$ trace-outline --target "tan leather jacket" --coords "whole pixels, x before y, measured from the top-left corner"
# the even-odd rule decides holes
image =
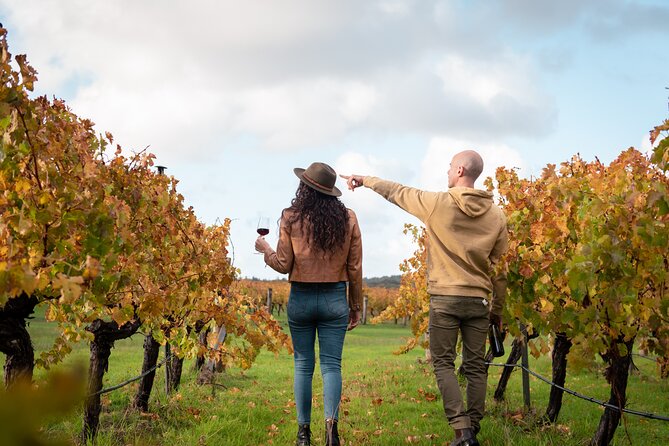
[[[345,242],[341,249],[326,257],[322,252],[314,251],[307,242],[307,236],[303,231],[298,221],[290,225],[286,224],[293,211],[288,208],[283,211],[280,224],[279,237],[276,251],[269,249],[264,253],[265,263],[280,273],[288,273],[290,282],[333,282],[348,281],[348,301],[351,309],[362,309],[362,247],[361,234],[356,215],[352,210],[348,209],[349,216]]]

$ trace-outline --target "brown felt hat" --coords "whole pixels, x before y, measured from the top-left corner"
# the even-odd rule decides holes
[[[306,170],[302,168],[294,168],[294,173],[303,183],[311,188],[327,195],[338,197],[341,196],[341,191],[335,186],[336,178],[336,172],[327,164],[319,162],[313,162]]]

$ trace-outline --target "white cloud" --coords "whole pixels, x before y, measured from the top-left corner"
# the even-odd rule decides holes
[[[530,88],[533,84],[530,74],[532,70],[529,61],[512,54],[494,61],[467,60],[462,55],[450,55],[444,58],[437,66],[436,72],[442,80],[444,91],[448,93],[455,93],[459,92],[470,96],[481,104],[490,105],[493,99],[501,95],[506,95],[516,98],[521,102],[536,102],[541,99],[536,88]]]
[[[503,144],[484,143],[467,140],[462,140],[449,137],[435,137],[430,142],[425,156],[422,161],[421,187],[428,190],[446,190],[448,185],[447,173],[451,160],[455,154],[464,150],[476,150],[484,160],[484,169],[476,184],[476,188],[484,188],[483,181],[488,177],[495,177],[495,172],[498,167],[519,168],[519,174],[522,178],[526,166],[521,154],[516,150]]]
[[[362,121],[368,116],[375,101],[374,89],[359,82],[343,82],[327,79],[315,79],[265,88],[254,89],[240,93],[235,100],[238,111],[232,119],[234,128],[240,131],[258,133],[266,142],[269,148],[292,148],[326,144],[331,141],[341,139],[350,128]]]
[[[391,16],[405,16],[409,13],[412,6],[413,0],[383,0],[378,3],[378,7],[380,11]]]
[[[343,190],[342,199],[347,206],[355,211],[358,218],[363,235],[363,273],[367,276],[375,276],[393,274],[399,274],[398,266],[402,260],[409,257],[415,248],[411,243],[411,239],[402,233],[404,224],[410,222],[416,224],[420,223],[414,217],[388,202],[379,195],[369,189],[363,187],[353,191]],[[395,181],[400,181],[404,178],[412,177],[415,172],[396,158],[387,158],[352,152],[348,152],[341,155],[337,160],[334,167],[337,172],[347,174],[371,175]],[[339,184],[340,189],[345,189],[345,183],[342,179]]]
[[[407,166],[403,165],[401,161],[395,158],[385,158],[374,155],[352,152],[346,152],[338,158],[333,166],[338,173],[347,174],[371,175],[395,181],[400,181],[411,174],[407,171]],[[347,190],[345,180],[340,178],[338,184],[343,193],[343,199],[347,206],[355,210],[359,217],[365,221],[368,226],[375,231],[380,230],[383,226],[388,224],[388,220],[393,214],[391,207],[395,206],[388,203],[377,195],[364,188],[359,188],[352,192]]]
[[[400,160],[367,153],[355,152],[346,152],[339,156],[336,162],[336,171],[343,173],[349,172],[352,173],[366,175],[371,175],[390,178],[395,176],[399,173],[398,171],[406,168]]]
[[[367,119],[371,112],[377,100],[377,94],[374,88],[359,82],[348,84],[342,100],[339,111],[348,120],[353,123],[360,123]]]
[[[274,277],[251,252],[258,210],[277,216],[295,191],[290,167],[328,159],[338,171],[373,174],[423,188],[445,190],[449,157],[462,148],[479,149],[487,164],[485,175],[492,175],[495,165],[538,166],[563,159],[563,148],[589,143],[593,151],[609,150],[611,133],[640,135],[638,121],[657,122],[657,116],[648,119],[651,73],[661,73],[666,59],[655,58],[653,64],[643,64],[638,47],[658,55],[657,39],[640,40],[647,32],[666,33],[667,8],[658,0],[638,4],[622,0],[587,2],[545,5],[527,0],[478,4],[437,0],[241,1],[230,0],[190,2],[160,0],[99,2],[83,0],[0,0],[0,12],[12,54],[24,53],[39,72],[38,93],[65,98],[75,113],[96,122],[100,131],[108,129],[127,150],[149,147],[180,179],[199,215],[236,217],[234,235],[246,273]],[[411,249],[401,226],[412,218],[370,191],[344,192],[343,201],[357,212],[365,231],[365,263],[374,274],[389,274]],[[633,102],[610,92],[621,87],[605,76],[628,69],[637,84]],[[597,114],[604,110],[636,110],[622,121],[591,119],[587,102],[597,102]],[[593,46],[592,33],[624,40],[622,45],[599,41]],[[602,58],[631,60],[606,71]],[[616,126],[620,132],[599,131],[607,126]],[[524,149],[522,158],[515,145]]]
[[[157,147],[172,154],[206,151],[215,141],[218,147],[242,135],[252,135],[261,147],[296,150],[337,143],[352,131],[378,132],[439,133],[538,134],[550,129],[551,107],[539,111],[534,104],[543,100],[532,87],[531,64],[494,50],[492,35],[469,39],[451,13],[446,21],[440,3],[405,0],[383,0],[370,4],[355,1],[321,2],[290,0],[283,2],[202,2],[195,6],[178,2],[38,2],[27,0],[11,5],[11,37],[16,35],[42,75],[39,90],[51,93],[68,90],[74,111],[97,122],[99,130],[111,130],[122,145]],[[536,117],[526,122],[516,118],[521,113]],[[512,79],[526,88],[519,90]],[[435,60],[445,61],[435,69]]]

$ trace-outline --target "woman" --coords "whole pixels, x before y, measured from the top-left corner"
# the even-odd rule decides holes
[[[298,422],[297,446],[310,445],[310,429],[313,373],[315,365],[315,336],[319,339],[319,356],[323,385],[324,409],[326,424],[326,445],[339,446],[339,439],[337,427],[338,411],[342,388],[341,361],[345,332],[357,326],[361,318],[362,296],[362,252],[361,235],[355,213],[345,207],[338,198],[342,193],[335,187],[336,173],[328,164],[314,162],[307,169],[295,168],[294,172],[301,181],[290,207],[283,210],[280,223],[279,241],[275,252],[261,235],[255,242],[255,249],[264,254],[265,263],[280,273],[288,273],[291,289],[287,309],[288,321],[294,348],[294,389]],[[346,295],[348,281],[348,303]]]

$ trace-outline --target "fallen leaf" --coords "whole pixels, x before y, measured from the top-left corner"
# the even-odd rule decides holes
[[[556,430],[562,434],[563,434],[567,435],[571,433],[570,427],[566,425],[563,425],[560,424],[556,425]]]

